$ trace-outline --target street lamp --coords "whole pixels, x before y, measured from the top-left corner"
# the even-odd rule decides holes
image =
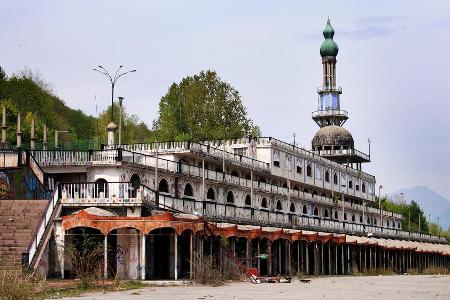
[[[122,105],[124,97],[118,97],[119,103],[119,110],[120,108],[119,117],[119,146],[121,146],[121,142],[122,128],[122,114],[123,110],[122,109]]]
[[[123,66],[124,65],[120,65],[113,77],[103,66],[99,65],[98,68],[93,68],[93,70],[102,74],[106,76],[109,80],[110,81],[112,90],[111,91],[111,122],[113,122],[113,109],[114,89],[115,85],[118,79],[123,76],[127,74],[132,72],[136,72],[136,70],[130,70],[125,72],[119,73],[119,72]]]

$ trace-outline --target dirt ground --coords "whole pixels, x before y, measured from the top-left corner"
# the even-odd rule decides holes
[[[193,286],[172,286],[160,287],[150,286],[142,289],[102,294],[103,293],[90,294],[77,298],[64,298],[68,299],[139,299],[167,299],[171,300],[186,299],[218,300],[227,299],[250,299],[254,300],[267,299],[371,299],[385,299],[389,300],[398,299],[450,299],[450,275],[402,275],[400,276],[373,276],[351,277],[334,277],[312,278],[309,284],[301,283],[296,280],[291,283],[263,284],[258,285],[246,282],[229,284],[219,287]]]

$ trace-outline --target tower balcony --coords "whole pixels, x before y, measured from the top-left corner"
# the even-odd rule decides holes
[[[342,88],[338,86],[323,86],[316,89],[319,94],[329,92],[336,92],[340,94],[342,93]]]
[[[355,149],[335,149],[331,150],[318,150],[312,151],[316,154],[326,158],[330,159],[339,163],[361,163],[370,162],[370,155],[367,154]]]
[[[312,112],[312,117],[313,119],[323,117],[340,117],[346,119],[348,119],[348,112],[344,110],[320,110]]]

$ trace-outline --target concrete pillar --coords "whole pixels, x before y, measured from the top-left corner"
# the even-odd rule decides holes
[[[108,245],[108,236],[106,233],[104,236],[104,266],[103,275],[105,279],[108,277],[108,251],[107,253]]]
[[[369,247],[369,269],[372,269],[372,250],[370,246]]]
[[[329,241],[328,246],[328,274],[330,275],[332,274],[332,270],[331,255],[331,244]]]
[[[177,280],[178,278],[178,268],[177,264],[178,260],[178,243],[177,234],[175,231],[174,238],[174,279]]]
[[[30,137],[30,147],[33,151],[35,148],[35,139],[36,141],[35,132],[35,119],[33,115],[31,122]]]
[[[342,275],[346,274],[345,273],[345,262],[344,257],[345,253],[344,248],[344,244],[342,244],[341,247],[341,261]]]
[[[260,252],[260,244],[261,240],[262,239],[258,238],[257,243],[257,258],[258,256],[257,263],[258,273],[260,273],[261,267],[261,259],[259,258],[261,253]]]
[[[309,241],[307,241],[305,245],[306,253],[306,274],[307,274],[311,273],[309,271]]]
[[[1,142],[2,144],[6,144],[7,133],[7,129],[8,127],[6,121],[6,108],[4,105],[2,108],[2,133]]]
[[[268,258],[268,273],[269,275],[273,275],[272,272],[272,242],[269,240],[267,240],[267,244]]]
[[[335,275],[338,275],[338,246],[336,243],[335,248]]]
[[[141,280],[145,280],[146,278],[146,235],[142,233],[140,237],[140,276]]]
[[[190,250],[189,271],[189,278],[192,279],[193,279],[193,240],[194,236],[193,232],[191,232],[190,237],[190,246],[189,244],[190,249],[189,252]]]
[[[59,265],[59,270],[61,278],[64,279],[64,274],[65,266],[64,261],[65,241],[65,234],[61,221],[55,221],[55,236],[57,251],[57,257]]]
[[[247,239],[246,244],[246,259],[245,264],[247,268],[248,268],[252,267],[252,259],[251,261],[252,253],[252,243],[251,239]]]
[[[43,129],[43,150],[47,150],[47,126],[44,122]]]
[[[22,136],[23,132],[21,130],[21,114],[19,111],[17,118],[17,126],[16,137],[17,141],[16,142],[17,148],[20,148],[22,144]]]
[[[108,145],[114,145],[115,143],[115,131],[117,130],[117,126],[112,122],[111,122],[106,126],[108,137],[107,135],[108,141]]]
[[[300,274],[301,270],[300,265],[301,265],[300,256],[300,241],[297,241],[297,274]]]
[[[350,249],[351,245],[349,245],[351,244],[347,245],[347,270],[348,274],[351,274],[352,273],[351,266],[351,262]]]
[[[288,265],[286,269],[288,275],[289,274],[290,276],[291,272],[291,262],[292,264],[291,257],[291,245],[290,241],[286,240],[287,250],[287,257],[288,255],[287,259]]]

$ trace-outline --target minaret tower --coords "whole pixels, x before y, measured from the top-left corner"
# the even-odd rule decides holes
[[[352,136],[349,131],[342,127],[348,118],[348,114],[346,110],[341,110],[340,97],[342,93],[342,89],[336,85],[336,59],[339,49],[337,44],[333,39],[335,32],[328,19],[327,23],[323,32],[324,40],[320,48],[320,54],[322,58],[323,75],[322,86],[318,88],[318,110],[312,113],[312,118],[320,128],[312,140],[312,149],[315,153],[334,161],[353,167],[356,163],[356,168],[361,170],[361,163],[370,162],[370,156],[359,151],[354,148],[354,141]]]
[[[330,23],[328,18],[327,24],[323,32],[323,35],[325,39],[321,45],[320,52],[322,58],[323,74],[323,78],[322,87],[318,87],[318,107],[317,111],[313,113],[313,120],[321,127],[332,125],[342,126],[348,118],[348,112],[340,110],[340,96],[342,92],[342,89],[336,85],[336,57],[339,51],[338,46],[333,39],[335,32]]]

